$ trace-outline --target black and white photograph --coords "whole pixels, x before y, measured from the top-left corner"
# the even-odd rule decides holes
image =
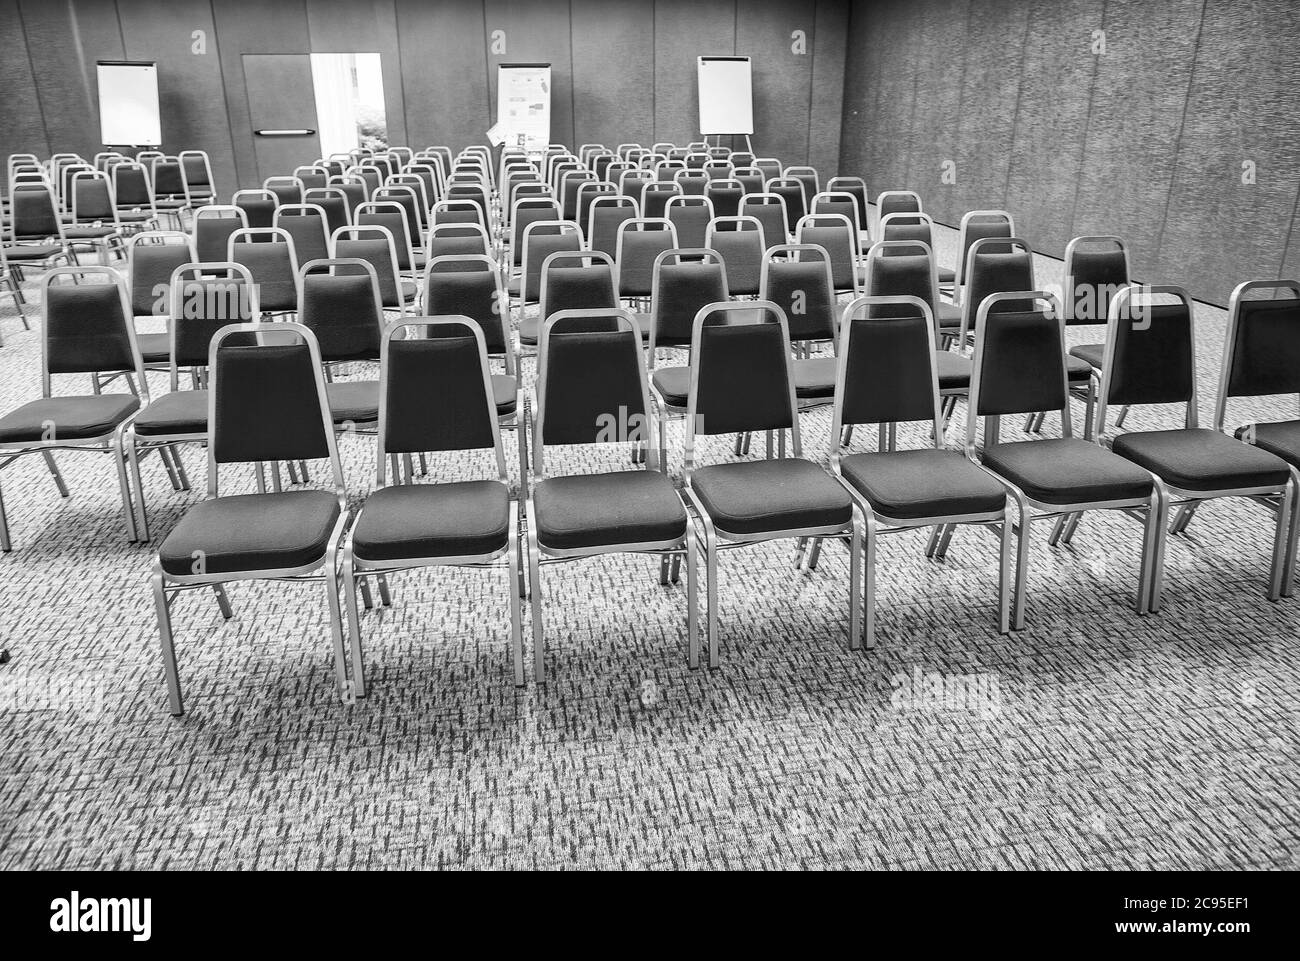
[[[380,875],[426,872],[809,872],[976,873],[963,888],[1048,890],[1058,876],[1115,878],[1064,908],[1074,934],[1150,946],[1183,936],[1241,952],[1270,908],[1242,879],[1300,869],[1300,3],[1269,0],[0,0],[0,874],[36,906],[3,912],[15,929],[144,943],[183,917],[158,899],[200,883],[274,891],[273,872]]]

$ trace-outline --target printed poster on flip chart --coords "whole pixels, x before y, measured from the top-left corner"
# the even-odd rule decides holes
[[[549,64],[501,64],[498,70],[498,98],[497,121],[489,133],[494,142],[499,138],[501,143],[522,147],[530,153],[543,154],[550,141],[550,114],[551,68]]]

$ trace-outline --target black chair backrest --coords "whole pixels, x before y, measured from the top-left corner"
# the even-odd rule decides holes
[[[268,228],[273,225],[275,208],[279,205],[280,201],[273,196],[264,196],[256,194],[248,194],[241,196],[237,194],[233,201],[234,205],[239,207],[245,212],[248,227],[257,229]]]
[[[932,256],[928,247],[921,247],[919,241],[891,241],[882,241],[886,246],[873,248],[869,255],[869,266],[865,294],[870,297],[918,297],[934,312],[936,308]],[[913,311],[906,304],[900,303],[867,305],[868,316],[875,318],[910,316]]]
[[[235,215],[221,216],[209,215],[199,216],[196,211],[192,234],[196,257],[200,262],[223,261],[227,258],[229,238],[235,231],[249,226],[244,218]]]
[[[337,262],[327,259],[304,264],[301,279],[302,286],[298,320],[317,336],[322,362],[372,361],[379,359],[381,338],[384,322],[379,300],[377,280],[357,264],[347,265],[354,269],[340,274],[322,272]]]
[[[217,464],[330,458],[331,448],[322,412],[316,360],[308,343],[249,346],[242,340],[234,344],[223,342],[215,345],[212,379],[214,421],[211,427],[212,460]]]
[[[117,164],[112,169],[112,178],[116,202],[120,208],[133,207],[148,207],[152,202],[152,193],[148,179],[147,169],[137,164]]]
[[[983,317],[979,325],[973,377],[977,383],[971,409],[974,417],[1068,410],[1062,323],[1051,309],[981,309]],[[1032,292],[1012,292],[1011,305],[1033,302]],[[998,303],[987,305],[1000,308]]]
[[[636,218],[639,214],[639,209],[635,201],[630,198],[622,196],[612,197],[606,193],[603,200],[594,200],[589,210],[587,224],[587,238],[589,249],[607,254],[612,257],[617,256],[617,238],[619,226],[624,222]]]
[[[729,296],[726,270],[717,251],[694,248],[680,248],[665,252],[656,257],[653,279],[652,314],[654,326],[653,343],[655,347],[689,347],[692,342],[695,317],[701,309],[711,304],[728,300]]]
[[[1128,260],[1124,247],[1112,239],[1084,237],[1072,240],[1067,251],[1065,271],[1068,288],[1064,293],[1068,324],[1104,324],[1107,320],[1111,301],[1118,292],[1130,283]]]
[[[714,217],[729,217],[738,215],[740,202],[746,191],[743,185],[738,181],[729,178],[711,182],[705,190],[705,196],[712,202]]]
[[[506,350],[505,321],[509,315],[499,300],[497,274],[488,258],[476,256],[456,256],[436,264],[431,261],[425,287],[424,308],[427,316],[463,316],[474,322],[482,332],[487,351],[491,354],[500,354]]]
[[[173,357],[176,367],[206,367],[209,363],[211,342],[218,331],[228,324],[254,322],[255,301],[253,292],[245,278],[236,273],[226,277],[203,276],[217,268],[215,263],[182,266],[176,279],[171,308],[173,312]],[[251,336],[230,342],[248,344],[253,342]]]
[[[300,265],[314,260],[325,259],[330,256],[328,237],[328,224],[321,211],[290,208],[277,211],[274,225],[284,230],[293,238],[295,254]]]
[[[676,231],[666,219],[644,223],[640,221],[624,223],[620,228],[618,246],[618,275],[620,296],[626,298],[649,297],[653,291],[653,269],[655,260],[661,253],[679,247]]]
[[[1033,256],[1025,242],[1011,237],[1011,243],[1005,244],[998,240],[984,239],[972,245],[968,258],[966,288],[963,298],[963,323],[969,325],[968,330],[973,328],[981,304],[991,295],[1009,292],[1034,290]],[[1032,310],[1032,306],[1028,301],[998,300],[994,310],[1022,311]]]
[[[382,442],[384,453],[409,453],[494,448],[496,442],[485,376],[486,357],[482,353],[469,318],[451,316],[436,318],[440,323],[427,326],[428,337],[385,338],[383,349]]]
[[[72,183],[72,205],[77,222],[105,221],[116,221],[115,206],[110,192],[108,178],[100,173],[93,176],[74,176]]]
[[[375,271],[379,287],[381,304],[384,308],[399,309],[404,306],[404,298],[394,266],[395,258],[390,235],[381,235],[377,229],[358,231],[356,235],[347,234],[338,236],[333,245],[334,258],[361,260],[371,265]],[[345,274],[358,272],[347,267],[340,267],[337,272]]]
[[[966,272],[968,256],[971,247],[980,241],[995,238],[1012,238],[1014,231],[1013,225],[1005,213],[998,211],[972,211],[963,216],[961,235],[962,247],[957,267],[957,283],[962,284],[969,282]],[[984,244],[982,248],[991,253],[1010,253],[1013,249],[1011,245]]]
[[[706,239],[706,245],[720,254],[726,266],[729,291],[734,296],[753,296],[759,293],[765,248],[761,224],[751,218],[744,220],[728,220],[715,217]]]
[[[153,184],[155,197],[183,197],[186,193],[186,187],[180,161],[175,158],[170,158],[155,163],[153,167]]]
[[[44,185],[18,185],[12,189],[10,198],[12,235],[14,239],[43,239],[60,234],[59,215],[51,192]]]
[[[386,228],[392,236],[399,271],[407,271],[412,269],[412,257],[411,240],[409,232],[409,223],[404,212],[390,209],[364,209],[356,215],[356,223],[360,226],[377,226]]]
[[[465,225],[461,227],[440,227],[436,233],[431,234],[426,245],[426,252],[429,262],[438,257],[479,255],[489,255],[489,243],[484,233],[474,229],[474,225]],[[447,269],[443,264],[437,269]]]
[[[1232,326],[1231,357],[1226,374],[1226,396],[1262,396],[1300,393],[1300,290],[1289,280],[1288,296],[1271,299],[1252,299],[1241,295],[1245,293],[1239,287],[1233,298],[1235,308]],[[1256,282],[1253,286],[1266,287],[1265,282]]]
[[[540,464],[543,446],[607,443],[629,438],[610,437],[607,422],[613,411],[629,418],[646,418],[644,371],[640,339],[628,312],[615,309],[607,316],[557,316],[540,331],[537,438],[534,453],[534,465]]]
[[[827,253],[831,267],[834,286],[837,291],[854,291],[857,286],[857,238],[850,221],[834,215],[813,215],[802,220],[798,226],[798,243],[821,246]]]
[[[836,299],[824,249],[804,244],[773,247],[765,257],[761,297],[779,306],[785,312],[789,339],[794,342],[834,339]],[[783,255],[789,259],[777,259]]]
[[[932,318],[914,304],[899,298],[893,304],[874,302],[876,298],[867,296],[846,307],[843,356],[843,373],[836,393],[842,396],[841,421],[842,425],[925,421],[934,419],[937,385],[933,364]]]
[[[786,213],[783,209],[783,204],[777,196],[772,194],[750,194],[742,199],[741,214],[756,218],[762,225],[765,243],[768,249],[774,246],[786,243],[789,232]]]
[[[538,221],[529,228],[524,240],[525,253],[523,262],[524,266],[521,291],[524,302],[529,304],[538,302],[541,294],[543,264],[552,253],[581,250],[581,235],[570,223],[559,221],[554,222]]]
[[[912,191],[884,191],[878,199],[878,214],[882,218],[891,214],[902,213],[916,213],[921,212],[922,206],[918,196]]]
[[[618,294],[615,288],[615,273],[612,265],[602,256],[591,257],[583,252],[558,252],[548,256],[543,264],[541,283],[541,317],[543,322],[557,312],[567,310],[587,310],[599,308],[617,308],[619,304]]]
[[[756,323],[730,323],[722,311],[702,312],[696,323],[696,336],[691,356],[692,377],[691,406],[695,433],[709,435],[790,428],[796,423],[791,394],[791,357],[784,316],[777,305],[756,300],[752,308],[762,311],[762,319]]]
[[[271,313],[293,311],[298,307],[296,278],[298,263],[291,241],[279,234],[268,231],[253,232],[247,237],[239,233],[232,234],[227,259],[247,267],[258,285],[260,305],[263,311]]]
[[[796,226],[806,213],[806,200],[803,184],[793,178],[776,178],[767,185],[767,192],[774,194],[782,198],[785,202],[786,224],[786,230],[792,234],[795,230]]]
[[[709,201],[701,196],[684,197],[675,199],[666,204],[666,218],[675,225],[679,245],[683,247],[699,248],[704,246],[709,222],[713,219],[713,209]]]
[[[91,373],[133,371],[136,367],[127,325],[132,320],[124,315],[120,280],[110,283],[51,283],[44,290],[45,366],[50,374]]]
[[[154,316],[168,316],[171,309],[168,293],[173,271],[193,260],[188,243],[143,243],[135,241],[130,252],[130,287],[132,312],[135,317]],[[224,259],[224,254],[218,259]]]
[[[1190,301],[1180,299],[1178,303],[1146,303],[1141,306],[1140,323],[1133,317],[1118,318],[1107,334],[1114,342],[1107,347],[1112,353],[1105,370],[1107,404],[1114,405],[1172,404],[1191,402],[1196,395],[1193,318]]]

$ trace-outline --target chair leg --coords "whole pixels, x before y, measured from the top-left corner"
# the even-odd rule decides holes
[[[862,568],[865,537],[865,524],[857,509],[854,510],[852,535],[849,544],[850,557],[849,598],[849,649],[853,651],[860,649],[862,641],[862,606],[861,601],[862,593]]]
[[[955,532],[957,525],[953,524],[945,525],[943,536],[940,539],[935,556],[936,560],[942,561],[946,559],[948,549]]]
[[[332,542],[328,547],[323,572],[323,580],[327,598],[335,661],[336,691],[345,703],[350,703],[355,694],[355,689],[350,686],[347,674],[347,652],[344,645],[339,595],[337,544]]]
[[[184,465],[179,446],[170,446],[168,449],[180,483],[180,491],[190,491],[192,486]]]
[[[1292,520],[1297,494],[1297,485],[1293,480],[1288,482],[1280,503],[1274,541],[1274,546],[1268,596],[1270,601],[1278,601],[1283,595],[1285,584],[1288,550],[1290,545],[1292,530]]]
[[[51,475],[54,480],[61,497],[66,498],[70,496],[69,491],[54,458],[53,453],[49,450],[43,450],[42,453],[43,458]]]
[[[849,425],[843,429],[843,433],[841,441],[841,446],[847,447],[851,444],[853,435],[854,425]]]
[[[1016,529],[1017,539],[1017,550],[1013,626],[1014,631],[1024,629],[1029,548],[1031,537],[1030,528],[1032,521],[1029,507],[1019,495],[1015,495],[1019,517],[1019,522]]]
[[[1062,542],[1066,547],[1071,546],[1081,520],[1084,516],[1083,512],[1076,512],[1071,517],[1066,526],[1062,536]]]
[[[1153,489],[1147,511],[1139,572],[1139,584],[1135,599],[1135,610],[1140,616],[1151,612],[1151,587],[1154,576],[1154,566],[1159,554],[1159,541],[1162,537],[1161,520],[1163,514],[1161,493],[1157,489]]]
[[[366,696],[364,661],[362,650],[360,622],[357,601],[357,582],[354,557],[350,549],[345,548],[342,564],[343,592],[348,621],[348,628],[353,692],[358,697]]]
[[[511,640],[514,681],[516,687],[522,687],[526,684],[522,630],[522,615],[520,602],[522,591],[520,544],[517,506],[512,504],[508,541],[507,564],[509,571],[508,587],[511,625]]]
[[[1054,547],[1058,545],[1063,532],[1072,515],[1068,513],[1060,514],[1054,524],[1048,540],[1049,545]]]
[[[528,557],[532,622],[532,633],[535,681],[540,685],[545,683],[545,676],[542,607],[542,593],[540,575],[539,551],[535,525],[528,530],[527,552]]]
[[[805,555],[805,571],[810,573],[815,571],[820,558],[823,540],[820,536],[811,539],[811,543]]]
[[[863,634],[865,646],[869,651],[876,647],[876,561],[878,534],[874,514],[868,513],[865,517],[863,541],[864,567],[864,613]]]
[[[134,510],[123,447],[123,427],[119,427],[115,433],[111,443],[110,454],[116,466],[123,509],[129,542],[136,543],[138,538],[135,522]]]
[[[1011,539],[1013,525],[1011,519],[1010,503],[1005,508],[999,534],[1000,547],[999,552],[999,633],[1006,634],[1010,632],[1010,597],[1012,548]]]
[[[685,547],[687,574],[687,615],[688,637],[688,668],[697,671],[699,664],[698,579],[697,536],[693,525],[688,518]]]
[[[220,612],[225,620],[230,620],[233,616],[233,611],[223,585],[218,583],[213,585],[213,591],[217,601]]]
[[[5,512],[2,487],[0,487],[0,551],[7,553],[12,550],[12,544],[10,538],[6,510]]]
[[[178,669],[175,656],[169,606],[162,574],[160,570],[155,569],[152,580],[160,639],[161,653],[166,680],[170,713],[174,716],[181,716],[184,712]]]
[[[1199,502],[1193,502],[1183,506],[1179,511],[1170,529],[1170,533],[1176,535],[1184,533],[1190,524],[1199,505]]]
[[[143,485],[139,462],[139,451],[136,438],[133,431],[127,434],[124,441],[126,448],[127,457],[135,487],[137,499],[135,506],[137,535],[142,543],[147,543],[151,540],[151,536],[148,525],[147,510]]]
[[[365,608],[368,612],[373,609],[374,605],[370,590],[368,578],[362,577],[359,580],[359,586],[362,599]]]
[[[392,607],[392,600],[386,574],[382,573],[376,575],[381,604],[386,607]]]
[[[1151,584],[1148,602],[1148,613],[1159,613],[1162,603],[1165,560],[1168,538],[1168,519],[1170,508],[1170,499],[1167,490],[1163,484],[1158,482],[1156,488],[1159,500],[1159,515],[1156,522],[1158,528],[1150,579]]]

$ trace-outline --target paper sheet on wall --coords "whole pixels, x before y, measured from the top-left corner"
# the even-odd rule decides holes
[[[549,64],[501,64],[498,69],[498,98],[497,121],[493,128],[503,143],[522,147],[531,153],[542,154],[550,141],[550,110],[551,68]]]

